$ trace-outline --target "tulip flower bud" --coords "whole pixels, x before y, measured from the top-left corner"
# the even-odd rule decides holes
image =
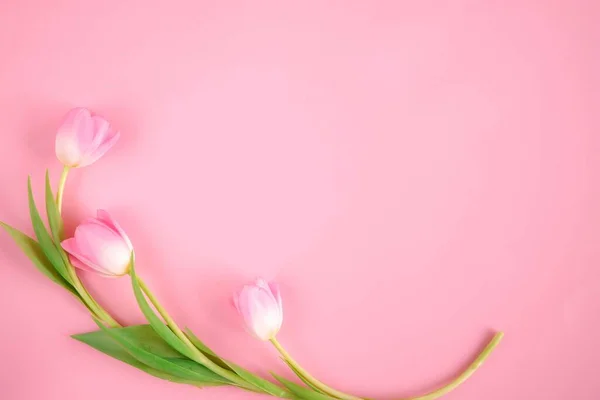
[[[95,162],[111,148],[117,141],[119,137],[119,133],[111,127],[108,121],[98,116],[92,116],[89,110],[82,108],[75,108],[68,113],[65,118],[57,133],[55,147],[57,157],[65,166],[74,168],[87,166]]]
[[[64,250],[69,254],[71,263],[76,267],[85,270],[92,271],[107,277],[114,277],[127,274],[130,266],[130,260],[133,247],[128,237],[114,219],[104,210],[97,210],[97,218],[90,218],[81,223],[76,229],[74,237],[64,240],[61,244]]]
[[[281,328],[283,317],[282,301],[279,290],[277,285],[273,283],[268,284],[265,280],[259,279],[252,285],[245,285],[242,290],[234,296],[234,303],[239,313],[242,317],[249,332],[259,339],[265,341],[273,339]]]

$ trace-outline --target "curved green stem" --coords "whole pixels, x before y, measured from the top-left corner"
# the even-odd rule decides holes
[[[504,336],[504,332],[497,332],[492,339],[473,362],[469,365],[470,366],[452,381],[446,385],[432,392],[416,397],[412,397],[406,400],[434,400],[448,393],[456,388],[468,379],[483,363],[489,356],[500,342]]]
[[[65,186],[69,171],[70,171],[70,167],[66,166],[64,166],[60,179],[57,192],[57,199],[56,197],[57,206],[59,213],[61,213],[63,200],[63,195]]]
[[[436,390],[424,395],[403,399],[401,400],[432,400],[437,399],[455,389],[467,380],[484,362],[498,345],[504,336],[503,332],[498,332],[470,365],[464,371],[448,384]],[[272,339],[271,341],[287,363],[291,366],[295,373],[304,381],[309,385],[326,394],[339,399],[346,400],[367,400],[341,392],[326,385],[312,376],[295,361],[276,339]]]
[[[286,362],[289,363],[298,374],[302,375],[303,380],[326,394],[339,399],[346,400],[361,400],[361,398],[339,391],[328,386],[315,378],[307,372],[304,368],[299,365],[275,338],[270,340]]]
[[[223,368],[212,361],[196,347],[182,331],[150,290],[143,280],[138,277],[136,277],[140,287],[145,294],[166,323],[173,332],[192,352],[195,361],[205,366],[213,372],[227,379],[237,386],[244,389],[255,392],[262,392],[257,390],[257,388],[249,384],[243,379],[236,374]]]

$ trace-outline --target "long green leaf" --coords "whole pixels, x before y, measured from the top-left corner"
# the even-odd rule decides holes
[[[277,397],[284,398],[293,398],[294,396],[290,392],[279,386],[267,380],[260,377],[237,365],[236,364],[225,361],[241,378],[258,388],[267,393]]]
[[[135,258],[132,252],[130,263],[130,272],[134,294],[140,308],[150,324],[155,330],[158,335],[176,350],[189,359],[200,365],[206,366],[224,379],[229,383],[249,390],[254,390],[253,386],[249,385],[228,369],[226,370],[219,366],[214,364],[206,355],[194,347],[192,343],[186,343],[173,332],[170,327],[164,324],[151,308],[146,299],[135,271]]]
[[[108,335],[118,342],[128,353],[140,362],[150,367],[177,377],[197,383],[205,386],[226,385],[228,382],[203,366],[192,362],[190,363],[180,358],[165,358],[154,354],[137,345],[135,341],[122,335],[119,328],[113,329],[109,329],[98,322],[99,327]]]
[[[33,228],[42,250],[55,269],[67,282],[72,283],[72,281],[61,255],[47,231],[36,207],[31,186],[31,180],[29,177],[28,182],[28,193],[30,213]]]
[[[63,220],[57,206],[54,194],[53,194],[48,170],[46,170],[45,183],[46,183],[45,190],[45,194],[46,212],[48,217],[48,221],[52,235],[52,236],[57,247],[61,250],[60,243],[64,237],[64,229]]]
[[[131,261],[130,272],[134,294],[140,308],[142,312],[152,327],[161,338],[181,354],[191,359],[194,357],[190,348],[185,344],[173,333],[169,327],[164,324],[161,320],[154,312],[148,303],[139,285],[137,276],[135,272],[134,257],[132,253]]]
[[[184,331],[190,340],[199,350],[208,355],[212,356],[217,357],[216,353],[213,351],[198,338],[189,328],[185,328]]]
[[[72,278],[69,273],[69,269],[73,268],[70,263],[68,255],[62,247],[61,242],[64,236],[64,226],[61,214],[56,203],[55,197],[52,191],[50,179],[48,170],[46,170],[45,181],[45,197],[46,213],[48,218],[48,222],[54,246],[59,255],[62,260],[62,265],[77,291],[77,283],[72,279],[79,279],[77,278]],[[96,315],[97,311],[94,306],[95,304],[93,299],[86,295],[86,297],[82,297],[82,302],[88,309],[92,315]],[[82,286],[79,290],[85,290]]]
[[[46,212],[51,235],[56,249],[62,260],[66,272],[70,279],[70,282],[73,282],[73,286],[76,287],[76,285],[68,271],[71,267],[67,252],[61,247],[61,242],[64,237],[64,226],[63,219],[57,205],[54,194],[53,194],[48,170],[46,170],[45,183],[45,196]],[[96,314],[93,307],[85,301],[83,301],[84,304],[92,314]]]
[[[56,248],[67,269],[72,268],[67,254],[61,245],[61,242],[64,237],[64,225],[62,217],[57,205],[54,194],[53,194],[48,170],[46,170],[45,183],[46,181],[45,194],[46,214],[47,214],[50,231],[52,237]],[[84,303],[91,313],[95,313],[94,309],[84,302]]]
[[[132,356],[116,341],[109,335],[102,330],[83,334],[73,335],[72,337],[109,356],[132,366],[158,378],[177,383],[188,384],[196,386],[203,386],[192,380],[183,379],[179,377],[148,366],[138,360]],[[124,328],[124,329],[137,328],[137,326]]]
[[[310,389],[297,384],[277,375],[273,374],[274,377],[293,393],[302,399],[307,400],[331,400],[336,398],[327,395],[316,392]]]
[[[159,337],[151,326],[147,324],[142,325],[137,325],[112,329],[118,331],[120,335],[144,350],[164,358],[175,358],[180,357],[179,353],[171,348],[163,339]],[[85,334],[86,335],[107,337],[106,333],[101,330]]]
[[[212,361],[223,368],[233,371],[228,364],[224,361],[213,351],[200,340],[189,328],[185,328],[184,331],[186,335],[190,341],[196,348],[202,352]]]
[[[75,290],[73,288],[54,268],[42,250],[41,246],[32,238],[7,224],[0,222],[0,226],[8,233],[23,252],[41,272],[53,281],[69,291],[77,297],[79,297]]]
[[[283,388],[271,382],[256,375],[236,364],[220,358],[193,333],[190,329],[186,328],[185,333],[192,343],[201,351],[207,355],[211,360],[224,368],[231,370],[247,382],[253,385],[263,391],[274,396],[284,398],[291,398],[293,397],[291,393]]]
[[[178,367],[186,369],[193,373],[200,373],[206,376],[205,380],[209,380],[216,385],[232,385],[232,383],[226,379],[211,371],[206,367],[193,361],[193,360],[181,358],[181,356],[173,358],[167,358],[168,361],[177,365]]]

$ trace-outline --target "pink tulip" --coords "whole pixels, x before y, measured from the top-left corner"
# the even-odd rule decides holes
[[[126,234],[112,217],[105,210],[97,210],[97,218],[90,218],[81,223],[76,229],[74,237],[63,241],[61,245],[68,254],[71,262],[74,266],[81,269],[95,272],[107,277],[123,276],[129,272],[131,254],[133,250],[132,244]]]
[[[252,285],[245,285],[242,290],[234,296],[234,303],[239,313],[242,317],[250,333],[259,339],[264,341],[273,339],[281,328],[283,317],[282,299],[277,285],[273,283],[268,284],[265,280],[259,279]]]
[[[108,121],[99,116],[92,116],[89,110],[82,108],[73,108],[66,116],[57,133],[55,146],[57,158],[66,166],[71,167],[83,167],[92,164],[108,151],[117,141],[120,134],[112,128]]]

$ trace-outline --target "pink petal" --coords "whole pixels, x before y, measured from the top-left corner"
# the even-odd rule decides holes
[[[281,300],[277,286],[272,284],[274,291],[264,279],[258,279],[254,285],[245,285],[240,292],[234,296],[234,303],[239,313],[242,317],[248,331],[260,340],[269,340],[275,337],[281,327],[283,314],[282,313]]]
[[[272,284],[261,278],[258,278],[255,283],[256,286],[269,293],[274,301],[280,306],[282,304],[280,295],[279,294],[279,290],[277,284],[273,283]]]
[[[255,287],[248,287],[246,295],[248,298],[247,312],[250,318],[250,326],[255,335],[260,339],[268,341],[278,329],[280,325],[278,321],[279,317],[278,307],[270,293],[261,288]]]
[[[92,141],[94,128],[90,111],[84,108],[73,108],[65,116],[58,130],[57,135],[60,136],[67,136],[80,137],[84,139],[89,139],[89,144]],[[81,135],[81,131],[85,133],[85,135]]]
[[[111,216],[107,211],[99,209],[101,210],[97,210],[97,219],[104,224],[112,229],[120,235],[125,241],[131,250],[134,250],[131,242],[124,230],[120,226]]]
[[[234,305],[236,308],[243,321],[244,330],[253,336],[261,340],[256,334],[253,329],[252,325],[252,320],[250,312],[249,303],[249,299],[245,295],[244,291],[246,287],[245,287],[234,295],[233,299]]]
[[[104,277],[115,277],[115,275],[109,274],[105,271],[100,269],[93,268],[89,266],[84,262],[80,260],[74,256],[70,255],[69,258],[70,263],[75,267],[82,270],[95,273]]]
[[[96,116],[91,117],[93,126],[93,140],[86,152],[84,156],[86,166],[94,162],[100,157],[94,159],[94,155],[102,144],[107,140],[107,137],[111,136],[115,133],[111,129],[110,123],[105,119],[100,116],[94,115]]]
[[[120,137],[120,133],[116,131],[110,130],[103,142],[99,144],[99,146],[89,153],[84,156],[82,161],[79,166],[87,166],[95,162],[105,154],[108,150],[114,146]]]
[[[278,284],[272,282],[267,284],[269,285],[268,286],[270,291],[280,306],[281,304],[282,306],[282,301],[280,292]]]
[[[98,148],[100,144],[104,142],[110,130],[110,123],[105,119],[99,116],[92,116],[92,120],[94,128],[94,132],[93,145],[91,150]]]
[[[234,304],[237,308],[238,312],[243,319],[245,325],[249,328],[251,325],[251,318],[249,306],[249,299],[247,295],[246,297],[246,292],[247,288],[245,285],[240,292],[234,298]],[[250,329],[248,330],[252,333]]]
[[[90,261],[94,264],[115,275],[121,275],[127,272],[130,260],[131,250],[128,245],[119,234],[106,226],[102,223],[95,222],[82,224],[77,227],[75,233],[75,237],[80,254]]]
[[[74,167],[79,166],[93,140],[94,129],[90,113],[87,109],[81,108],[74,108],[67,114],[57,132],[55,148],[56,148],[56,154],[60,161],[66,165]]]
[[[59,129],[59,134],[63,128],[72,132],[69,133],[77,139],[77,144],[79,148],[83,153],[88,152],[92,144],[94,137],[94,123],[90,111],[84,108],[77,108],[70,111],[62,125]]]
[[[74,255],[79,254],[79,250],[77,246],[77,244],[74,238],[70,238],[61,242],[61,247],[68,253],[72,255]]]
[[[283,308],[282,299],[279,287],[276,283],[272,282],[270,284],[269,282],[269,287],[278,305],[279,311],[280,319],[283,320]]]
[[[69,258],[71,262],[75,267],[83,270],[90,271],[103,275],[107,275],[110,273],[92,262],[83,255],[81,253],[74,238],[64,240],[61,244],[61,247],[69,254]]]

